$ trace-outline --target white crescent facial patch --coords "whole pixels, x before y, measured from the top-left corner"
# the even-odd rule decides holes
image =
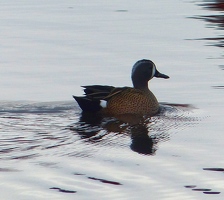
[[[156,72],[156,66],[153,64],[152,74],[150,78],[151,80],[153,78]]]

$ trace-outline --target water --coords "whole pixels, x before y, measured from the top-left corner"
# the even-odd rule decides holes
[[[224,190],[223,131],[223,55],[222,50],[223,10],[218,1],[180,1],[174,0],[164,3],[153,1],[138,2],[134,1],[115,1],[111,2],[97,1],[50,1],[46,2],[26,1],[19,2],[11,0],[1,4],[1,15],[0,62],[1,66],[0,81],[1,87],[0,108],[0,157],[1,161],[0,172],[1,181],[0,185],[1,199],[153,199],[175,200],[223,199]],[[95,117],[82,114],[72,95],[82,95],[80,85],[97,84],[105,84],[117,86],[130,86],[130,70],[135,61],[144,58],[152,59],[160,71],[170,76],[169,80],[153,79],[149,86],[160,102],[162,113],[149,119],[128,118],[122,119]]]

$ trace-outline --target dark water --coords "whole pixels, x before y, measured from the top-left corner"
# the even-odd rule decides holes
[[[0,48],[2,52],[0,80],[2,92],[0,104],[0,178],[0,199],[17,199],[21,200],[42,199],[131,199],[192,200],[223,199],[224,189],[224,167],[223,104],[224,100],[223,65],[223,1],[178,1],[174,0],[161,3],[157,1],[143,2],[104,2],[99,0],[95,2],[51,1],[43,5],[35,1],[24,3],[4,3],[1,7],[2,24],[3,28]],[[168,74],[171,78],[167,80],[152,79],[149,86],[160,102],[161,110],[159,114],[150,118],[145,117],[125,116],[119,119],[82,114],[76,102],[72,100],[72,96],[81,94],[80,85],[95,84],[105,84],[118,86],[131,85],[129,76],[132,64],[140,58],[148,58],[154,61],[161,72]]]

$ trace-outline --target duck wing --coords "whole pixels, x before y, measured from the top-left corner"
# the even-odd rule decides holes
[[[87,98],[90,98],[98,100],[104,100],[108,101],[109,99],[122,92],[132,89],[133,88],[127,87],[118,87],[108,86],[96,85],[93,85],[89,86],[82,86],[84,89],[85,87],[84,91]]]
[[[107,96],[105,96],[103,100],[106,100],[107,101],[118,94],[120,94],[120,93],[128,91],[132,89],[133,88],[127,87],[118,87],[114,88]]]
[[[103,100],[107,101],[118,94],[132,88],[127,87],[117,88],[112,86],[100,85],[90,85],[88,86],[82,86],[84,89],[85,94],[82,97],[74,96],[73,97],[77,102],[83,111],[92,112],[97,112],[101,110],[102,108],[101,103],[100,105],[101,100]]]
[[[88,86],[81,86],[84,88],[85,96],[93,99],[103,99],[111,93],[111,91],[116,87],[111,86],[101,85],[90,85]]]

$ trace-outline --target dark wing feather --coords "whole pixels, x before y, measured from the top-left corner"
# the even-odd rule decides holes
[[[86,89],[84,89],[84,90],[86,97],[94,99],[103,99],[111,93],[111,92],[114,88],[113,86],[109,86],[95,85],[92,85],[88,86],[81,86]]]
[[[83,86],[81,87],[85,88],[84,91],[87,95],[88,94],[99,92],[109,92],[115,88],[116,87],[111,86],[101,85],[90,85],[88,86]]]
[[[90,99],[85,97],[81,97],[73,96],[73,97],[77,102],[82,110],[88,112],[96,112],[102,109],[102,107],[100,105],[100,100],[90,100]]]
[[[98,100],[105,100],[107,101],[114,96],[124,91],[132,89],[133,88],[127,87],[117,87],[109,86],[95,85],[91,85],[89,86],[82,86],[84,89],[85,87],[84,91],[87,98]]]

